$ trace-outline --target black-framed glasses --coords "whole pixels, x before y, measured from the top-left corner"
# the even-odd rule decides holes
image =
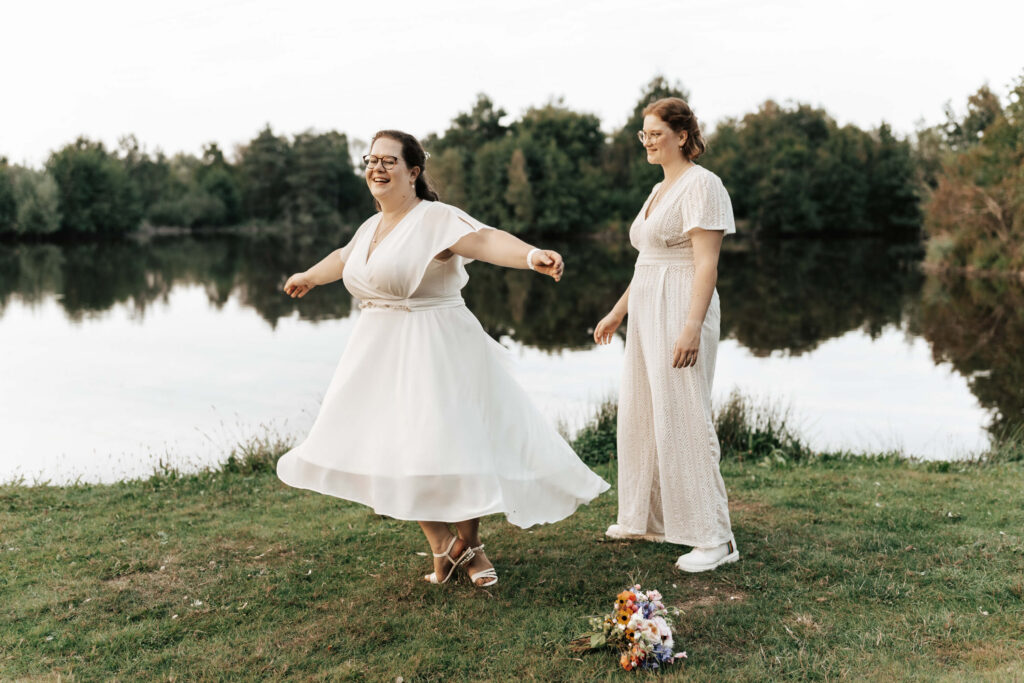
[[[371,169],[375,167],[380,163],[386,171],[394,168],[398,161],[398,158],[394,156],[389,156],[363,155],[362,160],[366,169]]]
[[[647,141],[653,142],[652,144],[657,142],[664,133],[656,131],[648,133],[642,130],[637,131],[637,136],[640,142],[645,145]]]

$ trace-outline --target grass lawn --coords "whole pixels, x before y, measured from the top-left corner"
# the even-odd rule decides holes
[[[661,590],[669,604],[680,608],[675,641],[689,661],[662,678],[694,680],[1024,680],[1024,463],[926,466],[893,459],[817,458],[799,462],[723,462],[741,561],[706,575],[683,575],[671,566],[681,548],[662,544],[606,541],[601,532],[615,517],[614,489],[560,524],[521,531],[497,517],[484,520],[484,540],[502,578],[496,588],[476,589],[464,577],[455,585],[429,587],[418,579],[431,566],[417,525],[379,517],[364,507],[282,485],[265,463],[188,476],[160,475],[146,481],[62,487],[0,486],[0,678],[213,680],[292,677],[302,680],[609,680],[636,676],[619,670],[612,652],[575,654],[568,641],[587,630],[587,617],[608,611],[616,593],[633,580]],[[614,464],[596,469],[614,483]]]

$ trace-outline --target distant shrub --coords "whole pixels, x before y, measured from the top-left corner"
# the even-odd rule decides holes
[[[775,404],[756,403],[735,390],[714,414],[714,422],[721,448],[722,458],[749,459],[780,458],[786,461],[799,461],[807,459],[811,454],[811,449],[803,443],[792,426],[789,411]],[[571,445],[582,460],[589,465],[600,465],[616,458],[617,422],[618,405],[614,400],[608,400],[601,404],[596,414],[577,435]]]
[[[750,459],[779,458],[795,461],[803,460],[810,455],[810,449],[804,445],[792,426],[790,411],[774,404],[766,403],[757,404],[734,389],[723,405],[715,412],[714,420],[723,458]]]
[[[617,421],[617,404],[614,400],[608,399],[601,404],[596,414],[578,433],[571,445],[583,462],[591,466],[605,464],[616,458]]]

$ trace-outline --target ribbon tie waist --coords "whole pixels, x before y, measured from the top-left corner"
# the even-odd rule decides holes
[[[384,299],[380,298],[362,299],[358,305],[361,310],[377,309],[382,310],[392,310],[406,312],[412,312],[428,310],[434,310],[459,307],[464,305],[464,301],[460,294],[452,296],[412,298],[406,299]]]
[[[691,246],[685,248],[646,248],[640,251],[635,265],[639,266],[694,265],[693,250]]]

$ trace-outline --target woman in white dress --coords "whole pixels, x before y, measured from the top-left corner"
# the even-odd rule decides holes
[[[288,296],[302,297],[315,287],[342,279],[349,292],[360,301],[360,314],[307,439],[279,460],[276,473],[285,484],[363,503],[379,514],[419,523],[434,553],[434,572],[424,577],[430,583],[445,583],[464,565],[474,585],[496,584],[498,575],[485,555],[479,532],[479,517],[500,512],[520,528],[561,520],[610,487],[585,466],[533,403],[509,372],[506,349],[489,337],[459,295],[468,278],[464,264],[475,259],[510,268],[530,268],[560,281],[563,270],[562,256],[553,251],[536,249],[508,233],[483,225],[457,208],[440,202],[424,176],[426,154],[415,137],[399,131],[382,131],[373,137],[364,176],[380,212],[365,221],[348,244],[306,271],[292,275],[283,287]]]
[[[650,163],[662,165],[665,180],[656,184],[630,229],[630,242],[639,252],[632,282],[609,314],[594,329],[596,343],[608,343],[628,312],[625,367],[620,388],[617,438],[619,506],[617,522],[605,534],[616,539],[640,538],[692,546],[694,550],[679,557],[675,565],[688,573],[708,570],[739,558],[731,528],[726,491],[719,469],[720,447],[712,421],[711,392],[720,326],[719,298],[715,287],[722,236],[735,231],[731,201],[719,177],[693,162],[705,149],[696,118],[686,103],[678,98],[663,98],[644,109],[644,129],[638,133]]]

